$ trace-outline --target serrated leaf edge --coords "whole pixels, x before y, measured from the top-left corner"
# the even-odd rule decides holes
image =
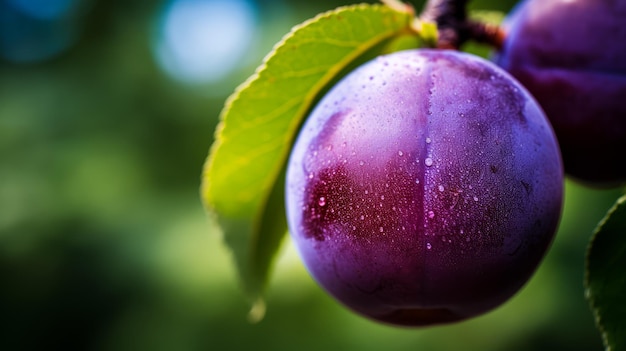
[[[607,213],[603,219],[599,223],[593,233],[586,252],[584,283],[585,289],[584,294],[591,308],[594,318],[596,326],[601,335],[602,340],[606,351],[614,351],[610,344],[608,335],[604,325],[602,317],[596,305],[596,301],[592,293],[590,283],[590,269],[589,271],[591,253],[597,236],[602,230],[605,224],[610,220],[612,215],[623,205],[626,203],[626,195],[622,195],[616,202]]]
[[[403,13],[384,5],[376,4],[359,4],[344,6],[322,13],[295,26],[278,42],[275,44],[269,54],[265,56],[262,62],[251,76],[238,86],[232,94],[227,99],[219,117],[219,122],[215,130],[214,137],[214,142],[211,146],[209,152],[209,156],[203,168],[203,175],[208,174],[212,164],[212,155],[214,155],[216,150],[220,148],[223,142],[222,132],[226,126],[227,122],[225,117],[233,103],[240,98],[242,92],[257,80],[261,79],[272,59],[280,53],[280,49],[287,46],[289,41],[300,29],[320,20],[329,17],[346,10],[358,10],[370,7],[385,7],[399,13]],[[377,43],[398,34],[394,33],[391,35],[382,35],[372,39],[370,45],[363,45],[365,49],[360,51],[356,51],[351,55],[345,58],[341,63],[336,65],[324,75],[324,78],[318,82],[302,100],[298,115],[302,115],[309,109],[317,94],[331,81],[333,77],[357,57],[372,47],[371,43]],[[203,182],[201,189],[202,194],[208,194],[212,182]],[[207,202],[209,196],[202,196],[204,207],[211,210],[213,206]],[[272,179],[276,179],[280,171],[280,169],[273,175]],[[300,125],[300,120],[296,120],[294,124]],[[405,28],[410,29],[409,22]],[[411,14],[408,10],[405,14]]]

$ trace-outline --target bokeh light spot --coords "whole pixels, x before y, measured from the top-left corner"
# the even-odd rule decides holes
[[[159,23],[158,35],[155,50],[156,59],[163,70],[175,79],[185,83],[195,84],[200,83],[211,83],[221,80],[238,67],[252,43],[255,36],[257,18],[255,6],[251,2],[244,0],[172,0],[166,8]]]
[[[50,20],[64,17],[73,11],[78,6],[81,1],[79,0],[7,0],[9,4],[13,6],[18,11],[22,12],[24,15],[40,19]]]

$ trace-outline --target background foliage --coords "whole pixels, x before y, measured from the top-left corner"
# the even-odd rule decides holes
[[[199,196],[200,174],[224,100],[255,68],[267,51],[295,24],[334,7],[355,2],[266,0],[248,1],[254,11],[252,39],[232,70],[222,69],[222,75],[202,81],[176,80],[158,55],[159,22],[173,2],[77,0],[81,8],[57,21],[28,20],[14,9],[26,0],[0,0],[0,349],[48,349],[62,346],[65,350],[294,350],[350,349],[361,350],[602,350],[601,340],[584,297],[582,285],[585,249],[592,231],[620,194],[620,189],[593,190],[568,181],[564,214],[556,241],[537,274],[515,298],[497,310],[482,317],[456,325],[421,330],[399,329],[376,324],[350,313],[323,293],[306,273],[288,240],[283,246],[275,274],[270,281],[267,317],[257,325],[246,322],[247,304],[239,288],[232,261],[221,240],[221,234],[205,215]],[[515,1],[474,0],[472,8],[508,11]],[[214,31],[205,38],[225,36],[224,31]],[[51,48],[54,39],[62,43]]]

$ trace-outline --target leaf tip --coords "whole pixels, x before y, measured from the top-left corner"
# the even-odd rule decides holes
[[[255,324],[259,322],[264,318],[266,310],[266,306],[265,302],[262,298],[258,298],[253,304],[248,314],[248,321],[251,323]]]

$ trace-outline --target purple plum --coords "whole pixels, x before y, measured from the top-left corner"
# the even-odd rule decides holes
[[[519,4],[505,22],[506,37],[503,48],[496,58],[496,62],[520,81],[539,102],[553,126],[560,145],[566,174],[590,185],[615,185],[626,181],[626,80],[626,0],[529,0]]]
[[[307,269],[319,284],[339,301],[357,313],[383,323],[406,326],[421,326],[458,321],[484,313],[503,303],[519,290],[534,272],[551,243],[560,218],[563,193],[563,170],[559,151],[553,131],[534,99],[510,75],[486,60],[456,51],[419,49],[399,52],[377,58],[347,75],[325,95],[305,122],[295,143],[288,165],[286,187],[287,216],[291,235]]]

